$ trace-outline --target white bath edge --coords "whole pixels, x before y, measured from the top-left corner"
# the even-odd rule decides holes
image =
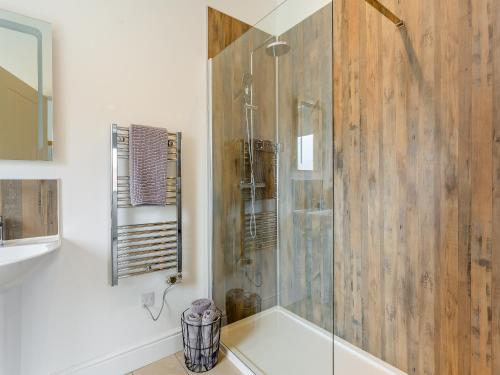
[[[353,345],[339,337],[335,335],[334,340],[334,373],[337,375],[362,374],[367,375],[407,375],[406,373],[394,367],[378,358],[359,348]]]

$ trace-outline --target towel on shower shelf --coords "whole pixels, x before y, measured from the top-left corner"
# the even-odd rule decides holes
[[[137,125],[131,125],[129,131],[129,162],[130,196],[132,206],[143,205],[165,205],[167,197],[167,167],[168,145],[168,132],[166,129]]]

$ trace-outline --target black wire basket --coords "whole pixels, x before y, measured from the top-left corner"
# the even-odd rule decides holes
[[[193,372],[200,373],[208,371],[215,367],[218,361],[218,357],[220,342],[221,322],[222,312],[217,308],[218,318],[212,322],[207,324],[193,324],[185,320],[185,315],[189,308],[182,313],[181,320],[183,342],[185,363],[187,368]]]

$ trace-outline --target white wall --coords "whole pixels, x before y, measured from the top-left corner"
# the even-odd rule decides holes
[[[61,178],[61,226],[63,245],[22,287],[22,303],[21,374],[50,374],[149,343],[166,336],[178,328],[180,312],[194,299],[207,294],[208,269],[206,247],[207,181],[206,10],[207,4],[253,23],[276,4],[273,0],[246,1],[224,0],[0,0],[0,7],[53,23],[54,41],[55,161],[51,163],[0,161],[0,178]],[[165,282],[161,274],[125,280],[113,289],[109,283],[109,174],[109,125],[115,121],[125,124],[136,122],[166,127],[183,132],[184,263],[185,267],[185,283],[169,292],[166,313],[154,324],[140,305],[140,293],[155,290],[157,302]],[[129,366],[134,366],[144,359],[138,359]]]
[[[279,9],[276,13],[277,15],[276,20],[277,30],[276,35],[280,35],[286,32],[321,9],[328,4],[332,2],[332,0],[310,0],[306,1],[300,0],[287,0]]]
[[[256,27],[272,35],[280,35],[286,32],[328,4],[332,2],[332,0],[287,0],[285,1],[277,0],[275,11],[260,20],[255,26]]]

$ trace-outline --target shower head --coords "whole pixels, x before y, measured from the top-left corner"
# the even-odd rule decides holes
[[[276,41],[269,43],[266,47],[266,52],[269,56],[276,57],[282,56],[289,52],[290,50],[290,46],[285,41],[281,41],[277,40]]]

